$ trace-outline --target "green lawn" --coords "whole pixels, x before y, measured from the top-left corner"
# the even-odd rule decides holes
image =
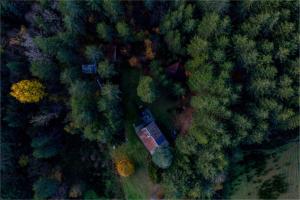
[[[158,98],[153,104],[149,105],[149,108],[153,114],[157,122],[162,125],[170,131],[172,128],[173,130],[174,123],[173,118],[174,120],[175,111],[176,105],[177,107],[177,102],[170,99],[166,94],[167,93],[162,94],[161,92],[161,94]]]
[[[135,173],[129,177],[121,178],[126,199],[145,199],[149,198],[151,189],[152,183],[148,176],[147,166],[149,154],[134,132],[133,124],[138,118],[138,110],[137,106],[141,103],[136,93],[136,89],[139,81],[140,72],[136,69],[128,68],[122,69],[122,77],[121,88],[122,94],[124,101],[124,111],[125,127],[125,131],[127,142],[121,146],[126,153],[135,164]]]
[[[232,185],[235,185],[233,192],[230,196],[230,199],[259,199],[258,192],[264,182],[271,179],[274,176],[282,174],[288,186],[287,192],[280,194],[279,199],[299,199],[299,177],[299,145],[298,141],[289,143],[283,146],[277,148],[273,150],[263,151],[267,156],[265,166],[263,170],[259,175],[255,175],[255,167],[249,171],[238,176],[232,183]]]

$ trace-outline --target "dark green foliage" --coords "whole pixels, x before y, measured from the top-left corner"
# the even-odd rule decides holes
[[[57,190],[59,186],[59,184],[56,180],[48,178],[41,178],[35,182],[33,186],[33,189],[35,193],[35,197],[39,199],[39,198],[43,198],[42,199],[53,197],[51,196],[54,195]]]
[[[153,182],[158,183],[161,181],[161,174],[158,167],[153,163],[149,163],[148,168],[148,172],[149,176]]]
[[[91,123],[96,119],[96,115],[95,111],[96,103],[93,98],[94,89],[95,89],[93,85],[91,83],[83,81],[76,81],[75,83],[71,85],[70,91],[71,97],[70,101],[71,111],[71,117],[76,127],[84,127]]]
[[[101,199],[97,194],[96,192],[92,190],[89,190],[85,192],[84,195],[83,194],[85,200],[98,199],[98,200]]]
[[[104,11],[104,12],[108,19],[114,22],[123,14],[123,9],[120,1],[116,1],[104,0],[102,2],[102,7]]]
[[[181,36],[179,31],[170,31],[166,34],[165,39],[165,40],[168,46],[170,51],[176,54],[183,54],[183,49],[181,43]]]
[[[114,74],[115,76],[116,72],[113,65],[111,64],[106,60],[104,61],[102,61],[98,63],[98,67],[97,71],[101,77],[106,78],[111,78]]]
[[[63,21],[66,28],[66,29],[74,35],[80,34],[84,34],[85,33],[84,20],[84,12],[82,2],[76,1],[72,1],[64,0],[59,2],[59,8],[63,15]]]
[[[57,52],[57,56],[56,56],[59,62],[61,62],[63,64],[69,64],[74,63],[75,56],[73,52],[70,50],[65,49],[61,49]]]
[[[174,86],[174,93],[175,95],[181,93],[182,91],[179,87],[178,88],[179,84],[175,84],[178,86],[175,86],[171,79],[167,77],[167,75],[162,67],[160,62],[156,60],[155,60],[151,62],[149,67],[150,67],[151,72],[154,79],[154,82],[158,85],[160,85],[166,88],[170,88]],[[175,90],[176,88],[180,90],[176,91]]]
[[[173,156],[169,148],[167,147],[159,147],[152,156],[152,161],[159,167],[163,169],[165,169],[169,167],[171,165]]]
[[[202,199],[225,198],[215,191],[217,177],[231,170],[232,163],[243,165],[233,169],[239,174],[245,169],[255,168],[257,174],[266,173],[264,154],[244,154],[245,159],[251,159],[250,165],[242,162],[241,148],[255,148],[258,143],[275,145],[273,138],[283,141],[298,134],[299,125],[299,43],[299,1],[230,1],[226,0],[216,1],[157,1],[147,0],[143,2],[102,0],[76,1],[64,0],[60,1],[44,0],[20,2],[2,0],[1,5],[1,59],[1,109],[2,113],[1,140],[1,173],[4,177],[1,186],[1,198],[14,199],[29,199],[33,197],[40,199],[59,199],[68,198],[69,187],[78,183],[89,186],[82,189],[82,194],[77,198],[92,199],[129,197],[124,186],[125,195],[121,194],[111,158],[111,150],[119,145],[136,144],[137,138],[131,136],[133,122],[138,120],[137,109],[143,102],[149,104],[151,110],[158,110],[155,117],[169,141],[173,152],[158,150],[151,161],[150,155],[143,161],[150,162],[148,171],[149,177],[163,186],[166,199]],[[20,104],[9,95],[10,85],[24,79],[40,79],[47,89],[47,97],[38,104]],[[286,189],[285,181],[278,175],[264,182],[259,191],[261,198],[275,198]],[[174,127],[173,119],[187,110],[191,110],[184,133],[171,140],[171,131]],[[166,96],[175,106],[162,109],[172,118],[166,121],[159,111],[160,104]],[[97,74],[85,74],[81,72],[81,64],[97,64]],[[144,175],[142,164],[138,158],[137,173],[122,183],[139,182],[136,176]],[[146,56],[145,39],[150,40],[155,59],[150,61]],[[168,66],[176,62],[183,65],[179,74],[170,74]],[[29,157],[28,166],[18,167],[18,161],[22,154]],[[128,61],[131,57],[137,59],[136,67],[128,69]],[[116,48],[117,61],[110,60],[112,56],[112,46]],[[132,152],[138,157],[141,152],[135,152],[137,148],[131,148]],[[102,88],[98,87],[96,79],[101,79]],[[247,179],[251,181],[252,177],[248,172]],[[123,114],[123,105],[127,112]]]
[[[58,70],[56,66],[48,61],[35,61],[31,63],[30,70],[32,74],[33,75],[43,80],[49,81],[52,80],[57,79],[57,76]]]
[[[52,55],[50,56],[56,55],[58,49],[60,49],[60,46],[61,44],[58,37],[56,36],[50,37],[46,37],[48,38],[37,36],[39,37],[34,38],[34,41],[38,48],[41,49],[42,52],[48,55]]]
[[[4,0],[0,2],[0,8],[1,16],[4,17],[8,17],[8,16],[12,17],[16,17],[16,16],[21,18],[22,17],[22,13],[24,13],[25,9],[24,10],[25,6],[24,2],[19,2],[19,3],[12,1],[6,0]]]
[[[102,2],[98,0],[88,0],[90,1],[86,1],[86,3],[91,10],[94,11],[101,11],[101,4]]]
[[[201,11],[209,13],[214,12],[221,13],[226,12],[229,6],[229,1],[227,0],[214,1],[206,0],[197,0],[196,4],[201,10]]]
[[[116,27],[115,27],[119,37],[125,41],[125,42],[129,41],[131,35],[129,26],[128,25],[126,22],[120,21],[122,22],[118,22],[116,25]]]
[[[9,64],[8,62],[6,66],[9,70],[10,74],[10,79],[14,80],[18,77],[22,75],[26,72],[24,68],[24,67],[21,62],[9,62]]]
[[[69,85],[75,82],[78,78],[80,73],[79,69],[74,67],[69,67],[71,68],[68,68],[63,71],[62,72],[60,76],[60,78],[61,82],[65,84],[69,84]]]
[[[59,151],[59,147],[55,137],[52,135],[43,135],[45,136],[41,136],[33,138],[31,144],[34,150],[33,151],[33,156],[36,158],[49,158],[55,156]],[[55,134],[53,133],[48,133],[51,134]]]
[[[97,25],[96,29],[100,39],[104,40],[105,41],[110,42],[112,39],[112,32],[111,27],[106,24],[106,23],[103,22],[98,24]]]
[[[103,56],[102,52],[100,48],[93,45],[89,46],[87,46],[85,50],[85,54],[86,58],[90,61],[88,62],[97,63]]]
[[[120,130],[122,127],[122,118],[121,120],[122,112],[119,107],[120,99],[120,94],[121,94],[119,89],[118,86],[108,83],[103,86],[100,99],[98,102],[98,109],[100,112],[104,112],[104,116],[106,120],[106,129],[104,129],[104,135],[105,133],[107,137],[107,141],[111,139],[113,134]],[[110,130],[107,129],[109,128]]]

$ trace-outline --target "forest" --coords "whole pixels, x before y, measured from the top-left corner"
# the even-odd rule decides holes
[[[1,187],[1,199],[248,199],[274,199],[278,198],[299,199],[299,138],[300,114],[299,110],[300,42],[299,28],[300,4],[299,0],[277,0],[267,1],[245,0],[236,1],[224,0],[176,0],[168,1],[142,0],[138,1],[122,0],[0,0],[1,24]]]

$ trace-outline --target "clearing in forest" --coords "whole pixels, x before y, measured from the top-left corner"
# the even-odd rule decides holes
[[[232,199],[253,199],[264,198],[273,196],[274,198],[283,199],[300,199],[299,193],[300,189],[299,184],[299,172],[300,168],[299,163],[299,144],[298,140],[289,143],[280,147],[270,150],[265,150],[261,152],[264,156],[266,160],[262,162],[250,170],[249,171],[245,170],[249,173],[243,173],[235,178],[232,183],[233,187],[232,195],[229,197]]]
[[[135,173],[128,177],[121,178],[121,181],[126,198],[127,199],[149,199],[152,195],[154,188],[158,185],[150,179],[148,172],[149,165],[151,162],[151,156],[137,136],[132,125],[138,120],[138,106],[142,104],[136,93],[136,89],[141,75],[140,69],[125,67],[122,71],[121,84],[121,88],[123,100],[125,127],[126,142],[121,147],[129,157],[135,163]],[[170,135],[170,131],[172,128],[172,122],[175,109],[176,103],[168,98],[165,93],[161,93],[160,97],[154,102],[148,106],[165,134],[166,130]]]

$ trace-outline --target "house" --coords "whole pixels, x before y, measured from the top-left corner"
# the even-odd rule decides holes
[[[168,146],[169,144],[165,137],[155,122],[155,121],[151,113],[148,109],[145,109],[141,114],[141,122],[139,125],[135,126],[134,127],[137,135],[143,143],[146,148],[150,153],[152,155],[153,155],[157,148],[161,147],[162,146]]]
[[[178,62],[176,63],[175,63],[171,65],[166,68],[167,73],[172,74],[176,74],[180,66],[180,63]]]
[[[88,74],[96,74],[97,70],[97,68],[96,64],[89,64],[85,65],[82,65],[82,72]]]

